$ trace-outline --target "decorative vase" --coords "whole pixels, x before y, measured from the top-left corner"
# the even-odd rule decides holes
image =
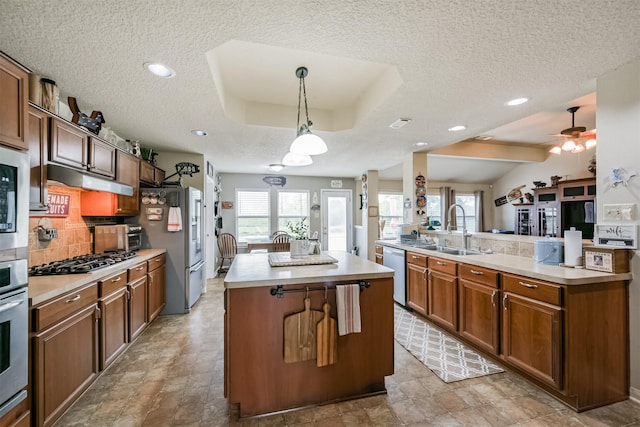
[[[291,258],[304,258],[308,256],[309,252],[309,239],[291,239],[290,244],[290,252]]]

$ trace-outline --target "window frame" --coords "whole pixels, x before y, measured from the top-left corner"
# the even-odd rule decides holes
[[[276,204],[275,221],[276,231],[285,231],[290,233],[289,228],[285,226],[284,230],[280,228],[280,219],[289,219],[287,221],[303,219],[299,216],[293,216],[281,215],[280,208],[280,194],[285,193],[295,193],[299,194],[303,193],[306,194],[306,199],[307,203],[306,210],[306,215],[303,217],[307,219],[307,225],[310,225],[310,190],[306,189],[277,189]]]
[[[402,192],[392,191],[379,191],[377,203],[378,203],[378,222],[383,218],[398,218],[396,226],[400,224],[404,223],[404,197]],[[389,215],[382,215],[380,207],[381,207],[380,198],[381,195],[400,196],[400,203],[401,211],[400,215],[393,216]],[[391,223],[385,225],[385,229],[391,230]],[[382,239],[385,238],[384,230],[382,230],[382,234],[378,237]],[[393,230],[390,237],[395,237],[397,231]],[[388,238],[389,236],[388,232],[386,238]]]
[[[241,236],[239,231],[240,221],[238,221],[242,218],[267,218],[267,233],[265,237],[269,237],[271,234],[271,222],[272,218],[271,205],[271,190],[262,188],[235,188],[235,234],[239,242],[240,241],[245,239],[245,237]],[[267,215],[263,216],[245,215],[241,216],[240,212],[239,193],[246,192],[267,193],[267,210],[266,208]]]

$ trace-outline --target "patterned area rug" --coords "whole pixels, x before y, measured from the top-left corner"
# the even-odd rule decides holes
[[[396,340],[400,344],[445,382],[448,383],[496,373],[505,372],[500,367],[487,360],[451,337],[446,335],[434,327],[407,311],[394,304],[395,310],[394,336]]]

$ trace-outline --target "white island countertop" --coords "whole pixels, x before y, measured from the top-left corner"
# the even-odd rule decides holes
[[[363,258],[343,251],[323,251],[322,253],[337,259],[337,263],[327,264],[278,267],[273,267],[269,264],[268,253],[241,254],[236,255],[230,268],[226,275],[224,283],[226,289],[309,283],[329,281],[345,281],[393,277],[395,271]]]

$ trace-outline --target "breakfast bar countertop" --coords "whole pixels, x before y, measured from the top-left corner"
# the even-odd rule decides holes
[[[337,259],[336,263],[316,265],[309,265],[278,267],[272,267],[269,262],[268,253],[239,254],[235,256],[234,260],[225,278],[224,285],[228,289],[293,284],[313,283],[321,281],[345,281],[376,278],[391,278],[395,274],[392,269],[371,262],[361,257],[342,251],[323,251],[322,253]]]
[[[137,251],[137,256],[133,258],[87,273],[43,276],[33,276],[29,277],[28,288],[29,304],[33,306],[75,290],[115,273],[120,272],[149,259],[166,252],[166,249],[146,249]]]

